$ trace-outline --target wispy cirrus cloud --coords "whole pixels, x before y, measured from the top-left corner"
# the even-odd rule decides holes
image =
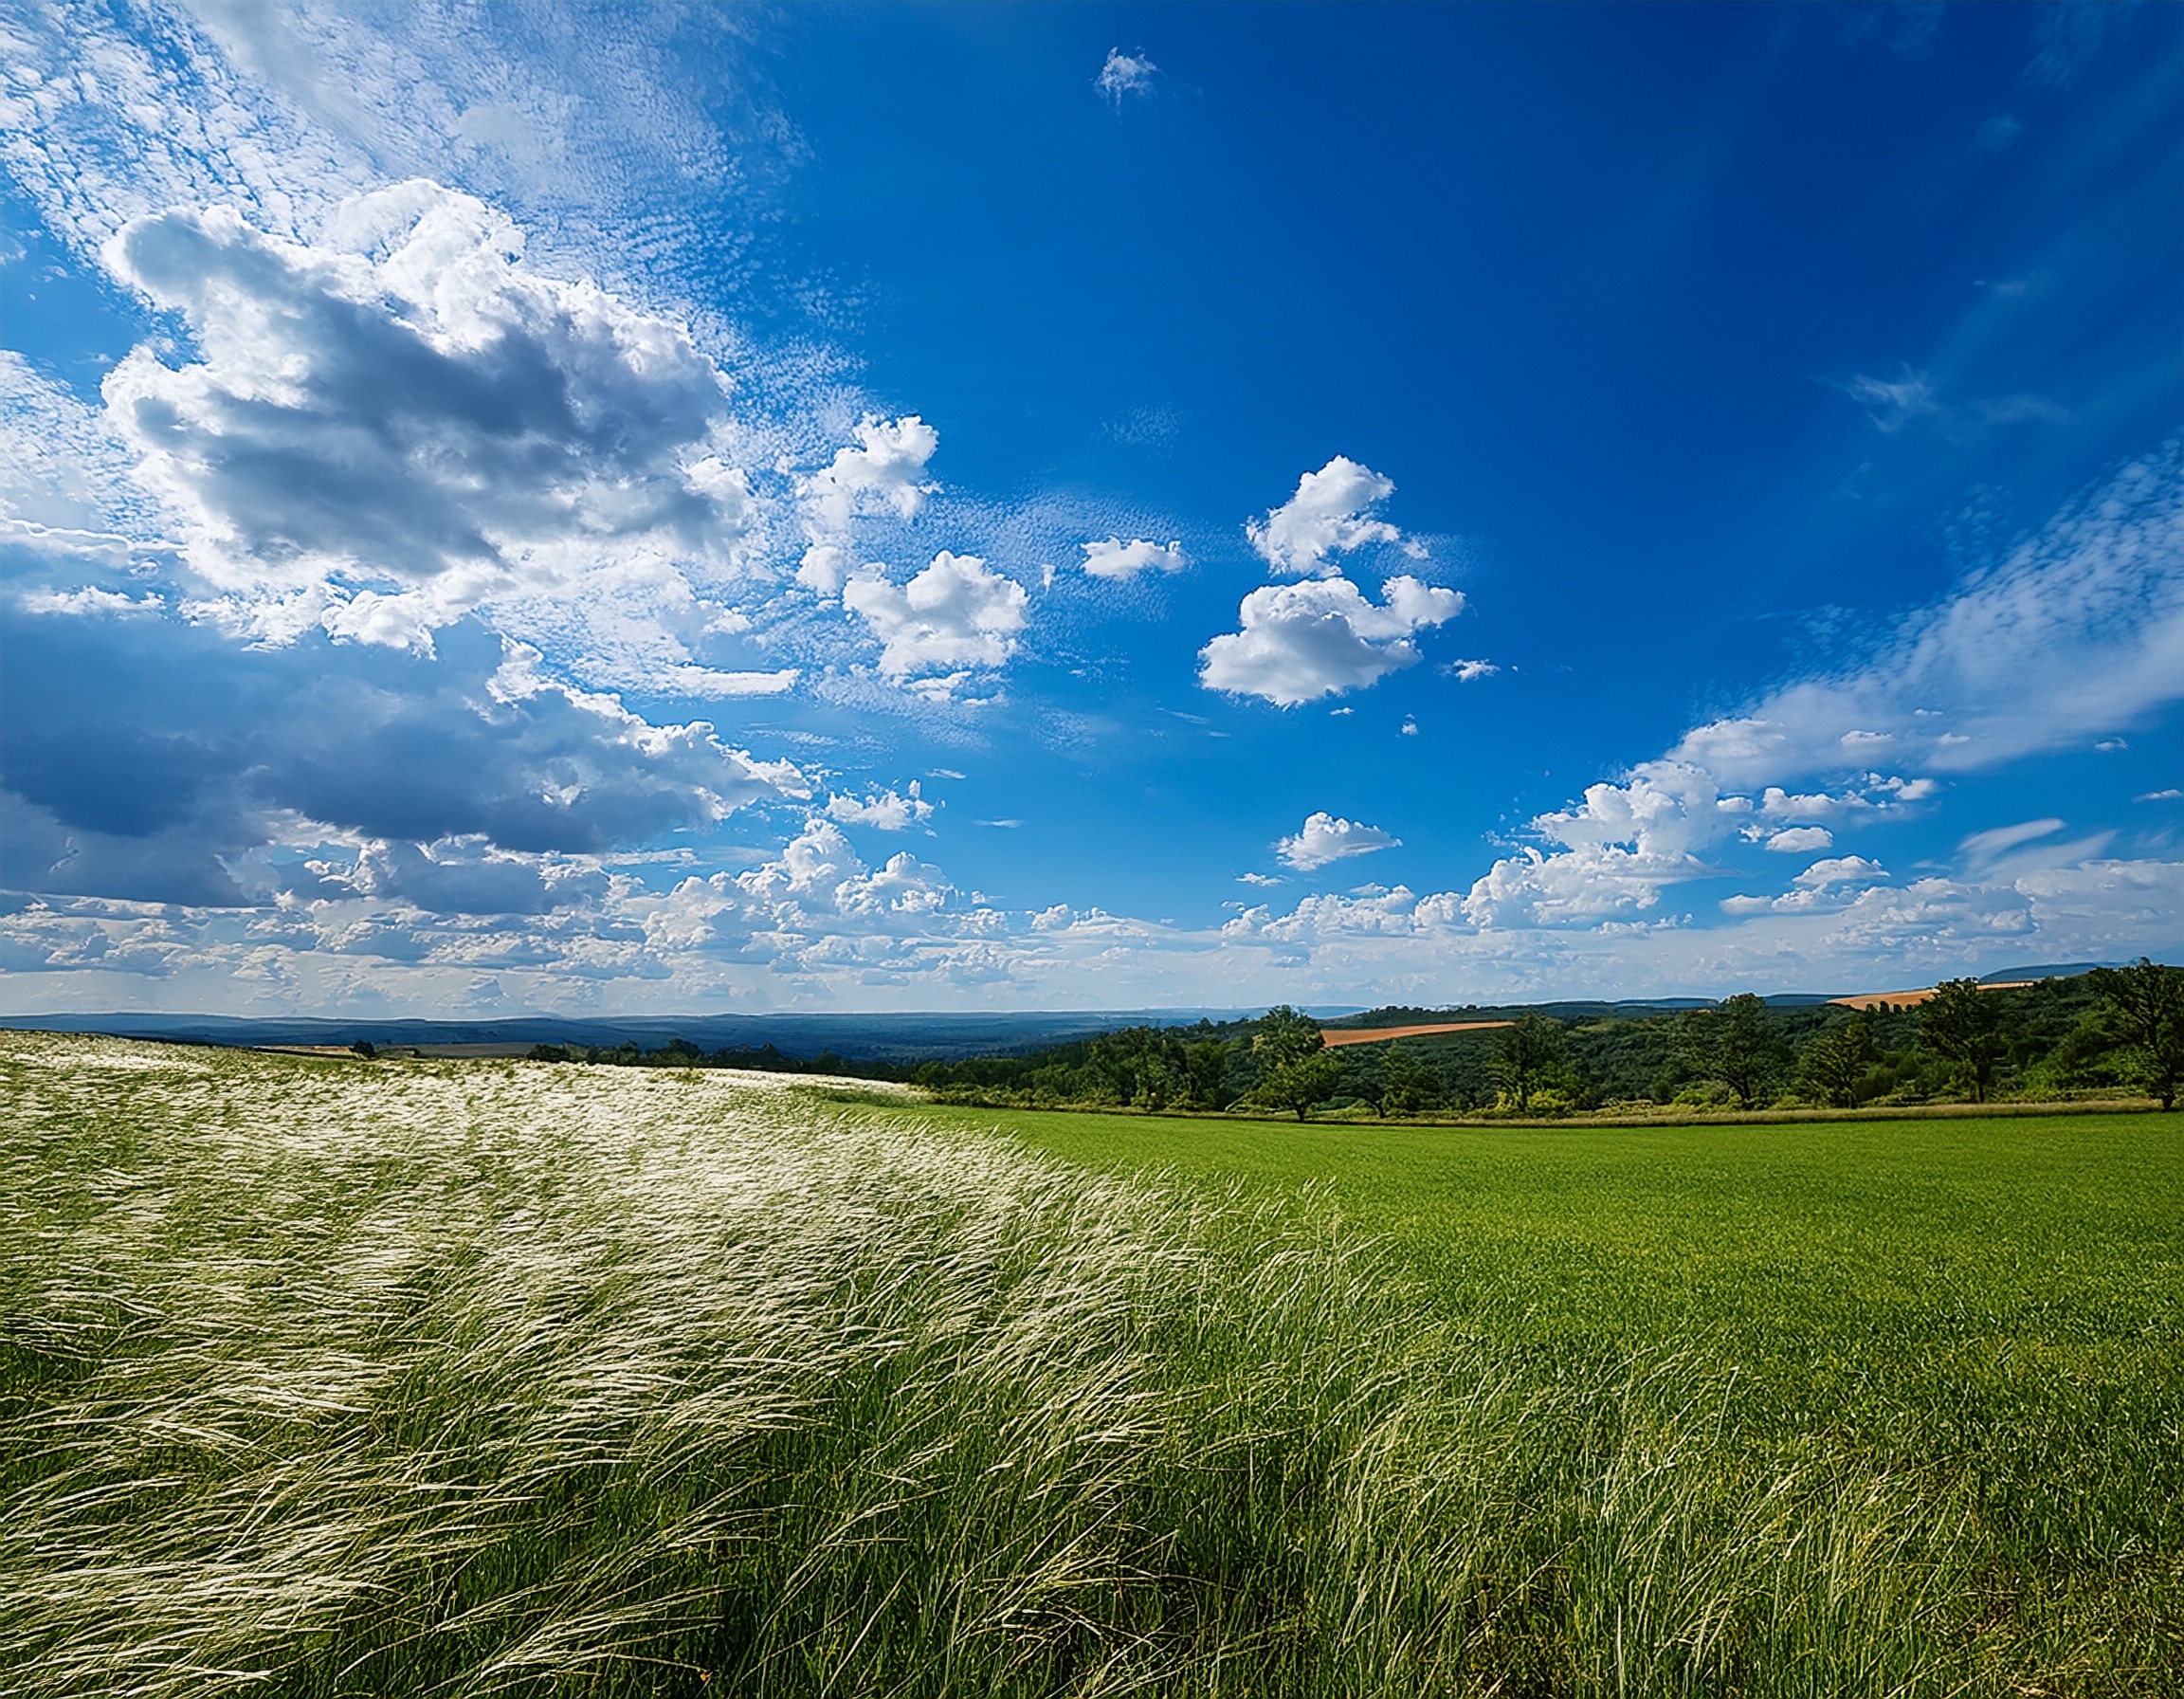
[[[2128,727],[2163,703],[2184,698],[2184,445],[2174,443],[2122,466],[1940,599],[1911,613],[1865,657],[1833,672],[1782,685],[1739,714],[1698,726],[1678,744],[1670,758],[1697,763],[1732,784],[1754,784],[1865,766],[1875,739],[1886,739],[1891,761],[1941,773],[1975,771]]]
[[[1864,409],[1875,427],[1885,435],[1894,435],[1923,422],[1953,433],[2029,421],[2067,423],[2067,411],[2045,396],[2017,393],[1985,399],[1946,400],[1933,374],[1905,367],[1892,379],[1859,374],[1832,385]]]

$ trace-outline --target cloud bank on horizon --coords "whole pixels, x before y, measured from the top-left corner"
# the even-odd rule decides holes
[[[657,36],[583,8],[547,43],[524,20],[276,11],[245,39],[223,12],[152,5],[11,21],[0,138],[12,203],[0,375],[0,959],[9,1008],[348,1013],[1383,1002],[1825,987],[2184,949],[2184,359],[2170,334],[2184,242],[2158,210],[2184,182],[2174,14],[2138,15],[2068,50],[2035,15],[1949,12],[1914,65],[1803,13],[1626,12],[1569,33],[1473,15],[1173,16],[1174,41],[1105,49],[1104,13],[982,17],[1011,52],[965,55],[908,13],[843,13],[769,46],[714,20]],[[1515,164],[1502,135],[1590,56],[1623,66],[1633,105],[1732,76],[1756,88],[1734,165],[1675,137]],[[926,133],[897,120],[937,88],[998,114],[1000,64],[1047,82],[999,166],[985,119]],[[1853,83],[1880,136],[1795,208],[1775,191]],[[1299,139],[1266,89],[1311,66],[1343,139]],[[1422,133],[1406,108],[1385,82],[1465,81],[1465,115]],[[901,163],[942,194],[913,229],[900,217]],[[1667,180],[1690,186],[1638,235],[1629,210]],[[1771,228],[1721,275],[1721,228]],[[1128,233],[1095,256],[1073,208]]]

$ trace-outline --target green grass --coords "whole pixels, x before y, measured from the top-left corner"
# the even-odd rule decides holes
[[[1338,1215],[1389,1247],[1446,1324],[1489,1338],[1540,1385],[1656,1363],[1722,1392],[1723,1454],[1740,1470],[1819,1447],[1966,1508],[1997,1612],[2065,1690],[2100,1690],[2106,1659],[2118,1690],[2184,1690],[2184,1118],[2137,1114],[1694,1127],[1529,1129],[1327,1125],[1018,1111],[935,1111],[945,1125],[1004,1133],[1035,1149],[1109,1172],[1163,1174],[1198,1184],[1240,1184]]]
[[[2156,1121],[2027,1124],[1556,1133],[1338,1129],[923,1110],[811,1096],[719,1074],[451,1063],[373,1066],[7,1033],[0,1059],[0,1694],[1095,1695],[1900,1695],[2184,1692],[2175,1157]]]

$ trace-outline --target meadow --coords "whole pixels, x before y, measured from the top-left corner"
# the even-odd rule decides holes
[[[321,1061],[32,1034],[0,1034],[0,1694],[2139,1694],[2184,1690],[2184,1143],[2170,1117],[1577,1130],[1336,1127],[984,1110],[830,1098],[774,1076],[521,1064]]]

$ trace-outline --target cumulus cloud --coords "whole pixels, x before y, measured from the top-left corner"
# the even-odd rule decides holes
[[[1160,545],[1139,538],[1125,543],[1112,537],[1102,541],[1087,541],[1080,545],[1084,555],[1083,570],[1090,575],[1103,579],[1127,581],[1149,570],[1172,573],[1181,571],[1189,564],[1178,541]]]
[[[827,809],[828,817],[837,822],[866,826],[884,831],[901,831],[929,819],[935,812],[935,804],[921,797],[919,781],[911,780],[904,795],[891,790],[861,798],[843,794],[831,795]]]
[[[1535,816],[1530,826],[1550,847],[1498,860],[1463,901],[1466,917],[1483,927],[1559,926],[1644,917],[1656,909],[1664,888],[1718,873],[1707,853],[1737,839],[1780,852],[1807,852],[1833,846],[1833,832],[1817,821],[1879,819],[1932,794],[1931,782],[1869,773],[1837,792],[1793,793],[1769,786],[1759,797],[1726,791],[1711,769],[1692,761],[1666,759],[1640,764],[1626,782],[1589,786],[1577,806]],[[1738,896],[1723,904],[1732,913],[1758,912],[1774,899]],[[1853,856],[1817,868],[1869,866]]]
[[[1303,473],[1292,499],[1245,526],[1247,539],[1274,572],[1295,575],[1332,575],[1340,569],[1332,557],[1375,543],[1400,542],[1402,534],[1393,524],[1371,516],[1370,509],[1394,493],[1393,482],[1339,454],[1318,471]]]
[[[1706,766],[1727,783],[1752,785],[1863,763],[1884,737],[1893,761],[1943,773],[1971,772],[2113,733],[2184,694],[2184,444],[2175,443],[2126,464],[1937,602],[1916,612],[1863,660],[1836,673],[1790,683],[1738,715],[1696,727],[1670,757]]]
[[[597,904],[608,892],[610,881],[594,860],[517,852],[500,849],[480,835],[421,843],[370,839],[361,845],[353,865],[320,861],[304,864],[324,890],[343,888],[356,895],[401,902],[433,914],[533,915],[579,904]]]
[[[1298,833],[1281,838],[1274,847],[1284,864],[1300,871],[1311,871],[1335,862],[1399,846],[1400,840],[1384,830],[1320,811],[1308,815]]]
[[[956,901],[956,889],[939,870],[902,851],[875,871],[862,862],[833,821],[813,818],[775,860],[736,878],[741,892],[766,905],[770,923],[798,930],[815,917],[906,921],[934,915]]]
[[[517,645],[434,658],[333,647],[323,636],[287,650],[238,649],[206,630],[161,622],[67,621],[14,654],[0,680],[0,769],[7,776],[9,831],[0,835],[0,883],[12,889],[206,904],[241,903],[262,883],[249,865],[266,850],[342,841],[425,845],[475,839],[497,852],[592,856],[686,831],[705,831],[750,804],[809,797],[811,785],[791,762],[763,760],[723,741],[706,721],[658,723],[547,674],[537,651]]]
[[[1152,89],[1159,69],[1144,53],[1130,54],[1112,47],[1095,79],[1094,86],[1119,109],[1126,96],[1148,94]]]
[[[879,515],[904,523],[914,519],[939,486],[924,477],[926,466],[938,447],[938,432],[914,413],[889,421],[868,412],[854,429],[855,446],[838,448],[829,466],[799,481],[797,490],[801,521],[808,542],[795,574],[798,582],[827,597],[838,594],[855,572],[850,531],[858,518]],[[865,575],[884,571],[875,562],[863,568]]]
[[[1720,906],[1726,913],[1738,916],[1796,913],[1841,905],[1852,900],[1849,887],[1874,885],[1888,878],[1881,863],[1853,855],[1815,861],[1793,878],[1791,889],[1773,898],[1741,894],[1723,899]]]
[[[137,476],[182,517],[185,559],[263,639],[285,642],[314,624],[340,638],[422,649],[466,611],[499,601],[646,594],[666,579],[681,593],[735,576],[755,514],[746,475],[731,462],[733,432],[723,378],[679,324],[637,311],[594,286],[545,277],[522,264],[523,235],[504,215],[473,198],[419,179],[347,201],[314,246],[265,236],[230,209],[159,212],[126,224],[107,248],[113,272],[190,324],[198,356],[169,366],[149,343],[133,351],[105,379],[107,407],[139,458]]]
[[[861,615],[883,643],[880,671],[898,684],[917,675],[950,668],[995,667],[1012,651],[1014,635],[1026,625],[1027,592],[1018,584],[988,568],[983,558],[941,551],[925,569],[899,587],[881,577],[853,578],[843,590],[844,604]]]
[[[854,429],[855,446],[839,448],[829,466],[799,482],[799,493],[810,524],[818,538],[844,534],[856,515],[885,511],[905,521],[915,517],[938,486],[924,477],[926,466],[938,446],[938,432],[915,413],[889,422],[868,412]]]
[[[1214,637],[1200,652],[1200,683],[1208,688],[1261,698],[1285,707],[1370,685],[1388,673],[1415,665],[1421,657],[1411,638],[1421,630],[1454,618],[1465,607],[1462,594],[1402,575],[1386,581],[1379,605],[1372,604],[1348,578],[1335,577],[1253,590],[1240,604],[1241,630]]]
[[[1820,887],[1847,883],[1866,883],[1887,877],[1885,868],[1867,858],[1852,855],[1816,861],[1796,876],[1793,883],[1807,887]]]
[[[1600,783],[1588,787],[1578,807],[1538,815],[1532,828],[1559,849],[1550,854],[1532,848],[1520,856],[1501,859],[1473,885],[1462,904],[1466,918],[1479,926],[1568,923],[1652,909],[1663,886],[1701,876],[1707,870],[1698,852],[1720,840],[1737,810],[1723,808],[1719,784],[1707,771],[1689,763],[1659,761],[1643,764],[1626,784]]]

